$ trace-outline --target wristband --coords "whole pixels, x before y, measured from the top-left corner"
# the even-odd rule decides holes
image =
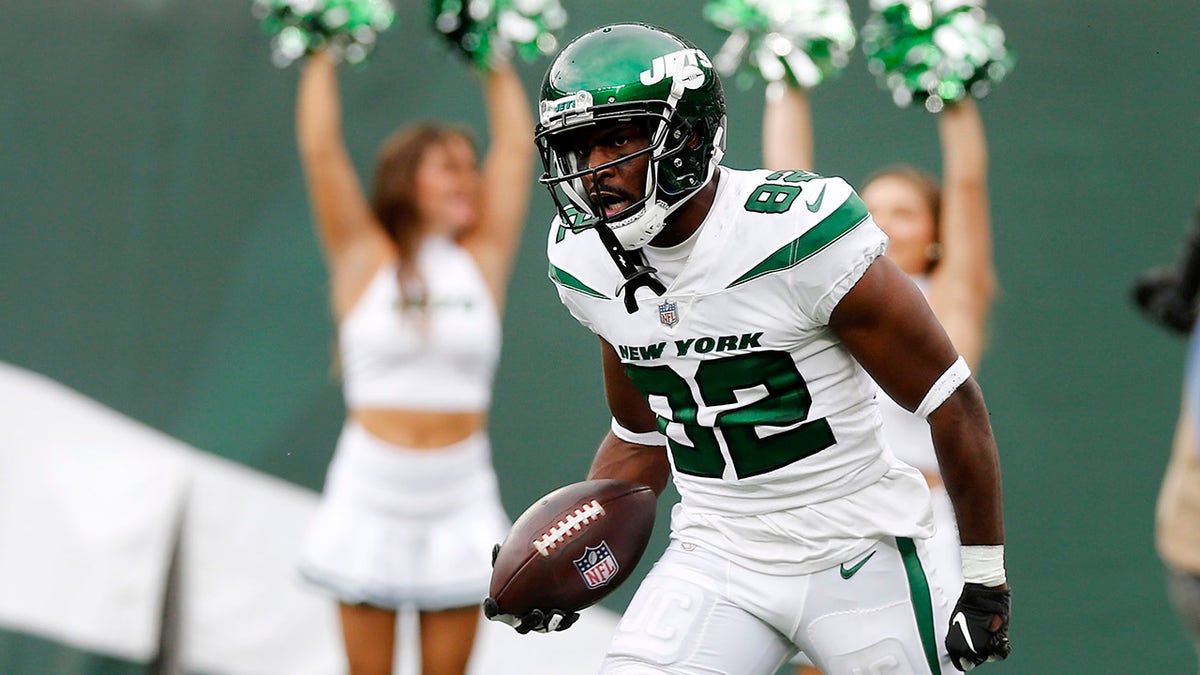
[[[998,586],[1006,583],[1006,576],[1004,566],[1004,545],[985,546],[961,546],[961,557],[964,583],[975,583],[991,587]]]

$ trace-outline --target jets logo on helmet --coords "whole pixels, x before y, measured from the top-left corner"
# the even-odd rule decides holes
[[[643,71],[640,75],[641,84],[649,86],[656,83],[667,77],[680,81],[686,89],[695,89],[703,86],[705,79],[705,72],[698,66],[702,65],[711,71],[712,65],[707,56],[699,49],[684,49],[654,59],[650,69]]]

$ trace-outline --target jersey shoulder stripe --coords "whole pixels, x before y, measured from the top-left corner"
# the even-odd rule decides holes
[[[554,283],[563,288],[577,292],[595,298],[609,300],[610,298],[590,287],[569,273],[557,267],[552,262],[549,266],[548,276]]]
[[[786,270],[801,263],[836,241],[867,220],[869,215],[865,205],[855,193],[850,192],[842,203],[829,215],[791,241],[780,247],[756,265],[729,284],[729,289],[770,273]]]
[[[547,240],[548,277],[561,292],[566,291],[601,300],[614,299],[597,288],[617,288],[621,281],[619,272],[606,252],[594,229],[575,231],[563,225],[560,217],[556,216],[551,223]]]

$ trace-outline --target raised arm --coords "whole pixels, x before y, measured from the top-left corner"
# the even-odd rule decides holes
[[[814,145],[811,112],[808,94],[805,90],[780,82],[771,83],[767,86],[763,117],[762,148],[764,167],[777,170],[788,169],[813,170]]]
[[[988,173],[988,158],[985,132],[975,100],[966,98],[942,111],[937,119],[942,152],[943,186],[940,218],[942,259],[930,277],[929,302],[959,352],[973,369],[977,368],[985,346],[987,321],[996,288],[987,185]]]
[[[588,474],[588,479],[615,478],[635,481],[649,486],[658,494],[662,493],[670,477],[670,467],[664,445],[644,445],[623,440],[610,431],[600,444]],[[606,399],[616,422],[631,432],[653,434],[657,429],[655,415],[640,392],[628,377],[618,356],[610,344],[601,339],[602,359]]]
[[[340,318],[358,291],[373,272],[384,251],[384,238],[371,210],[345,146],[342,129],[341,110],[336,65],[325,52],[312,55],[305,61],[299,80],[296,114],[296,132],[300,155],[306,179],[310,204],[318,234],[330,271],[334,311]]]
[[[533,183],[532,171],[535,153],[532,112],[522,84],[511,64],[504,64],[483,75],[490,137],[488,150],[482,169],[481,215],[479,223],[464,239],[463,243],[475,256],[498,304],[502,304],[527,212]]]

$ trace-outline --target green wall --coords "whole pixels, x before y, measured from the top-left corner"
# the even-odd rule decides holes
[[[0,359],[49,375],[186,442],[313,488],[319,488],[343,410],[331,369],[332,328],[326,307],[324,270],[314,241],[291,131],[296,69],[276,70],[246,0],[8,1],[0,35]],[[1196,42],[1200,5],[1193,0],[1011,1],[991,3],[1020,59],[1016,71],[982,105],[991,146],[996,254],[1003,290],[996,308],[991,347],[980,374],[1003,456],[1014,608],[1012,672],[1187,672],[1195,659],[1167,605],[1152,540],[1153,506],[1177,408],[1183,343],[1141,320],[1126,301],[1131,278],[1148,266],[1173,260],[1200,190],[1200,85]],[[592,450],[606,428],[595,340],[562,310],[544,274],[543,229],[551,214],[549,198],[538,191],[513,284],[492,429],[506,505],[514,516],[543,492],[583,477]],[[418,118],[450,118],[484,129],[477,88],[466,68],[436,45],[427,27],[425,2],[405,2],[368,67],[342,77],[350,151],[365,173],[378,141],[399,124]],[[880,165],[906,160],[938,169],[933,117],[895,108],[869,77],[859,52],[850,69],[814,94],[819,171],[857,181]],[[567,2],[570,35],[611,20],[642,19],[681,31],[712,53],[722,37],[701,19],[699,0]],[[727,87],[732,124],[727,164],[746,168],[758,162],[762,90]],[[535,91],[545,62],[521,67],[526,84]],[[606,604],[620,611],[633,591],[631,582]],[[857,24],[866,17],[867,0],[851,0]],[[666,503],[654,547],[665,542]]]

